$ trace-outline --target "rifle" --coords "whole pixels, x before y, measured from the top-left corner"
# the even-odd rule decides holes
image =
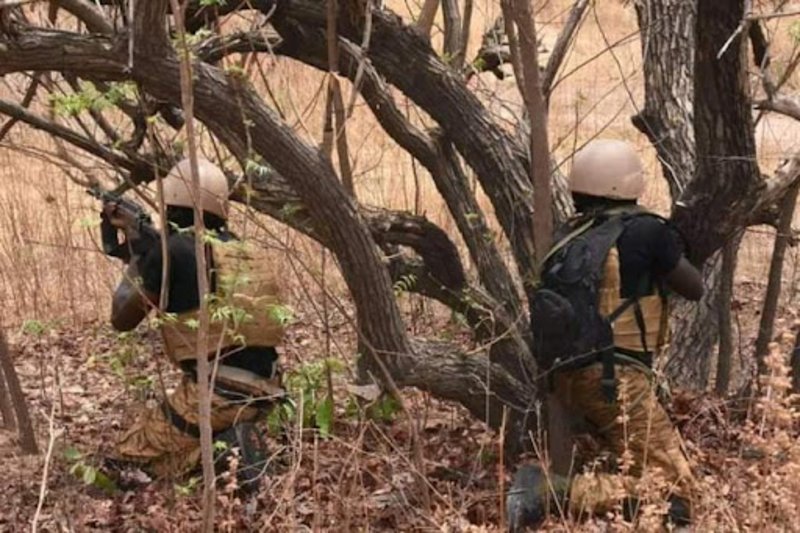
[[[103,202],[103,207],[101,229],[102,244],[104,253],[110,256],[122,259],[125,263],[129,262],[132,256],[142,255],[160,243],[160,234],[153,226],[152,219],[146,211],[136,203],[123,197],[118,193],[104,190],[97,186],[87,189],[87,193]],[[111,216],[123,222],[121,226],[114,225],[111,221]],[[125,235],[125,240],[120,242],[118,236],[120,229]]]

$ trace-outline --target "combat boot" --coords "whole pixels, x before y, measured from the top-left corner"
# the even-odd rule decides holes
[[[244,494],[249,494],[255,492],[259,486],[259,482],[267,467],[267,460],[266,445],[258,428],[251,422],[243,422],[235,425],[216,436],[215,443],[224,443],[224,445],[215,446],[215,469],[218,475],[229,470],[230,462],[234,454],[234,449],[238,450],[238,460],[236,470],[236,475],[239,491]]]
[[[569,485],[568,479],[561,476],[553,475],[547,476],[543,470],[537,465],[523,465],[515,475],[513,485],[507,496],[506,503],[506,512],[510,533],[517,533],[523,531],[528,527],[536,527],[542,523],[547,515],[549,505],[551,510],[556,510],[561,506],[565,506]]]

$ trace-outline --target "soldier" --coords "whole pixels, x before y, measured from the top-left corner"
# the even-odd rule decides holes
[[[278,374],[276,345],[281,341],[283,328],[277,312],[279,288],[265,252],[240,241],[226,228],[229,189],[224,173],[210,162],[201,159],[198,163],[200,191],[198,201],[202,208],[205,227],[213,236],[206,248],[211,307],[219,311],[209,325],[209,357],[213,362],[215,377],[213,385],[211,423],[215,440],[239,447],[244,468],[240,469],[240,481],[252,481],[256,464],[263,461],[263,453],[252,423],[262,410],[283,395]],[[167,244],[169,254],[166,291],[167,303],[159,318],[166,356],[184,372],[182,381],[160,406],[144,413],[122,437],[115,447],[115,460],[136,464],[157,477],[183,475],[195,469],[199,463],[198,392],[196,375],[197,321],[199,302],[195,248],[193,198],[188,159],[177,164],[163,181],[164,202],[169,226]],[[111,322],[118,331],[132,330],[158,305],[162,288],[163,253],[159,243],[134,256],[113,297]],[[125,229],[124,222],[115,216],[114,203],[106,203],[103,215],[104,223]],[[135,241],[136,236],[127,231],[127,240]]]
[[[540,365],[547,371],[551,388],[570,413],[586,421],[601,444],[618,459],[627,450],[632,455],[633,463],[625,476],[611,473],[579,473],[570,479],[544,473],[538,465],[525,465],[516,473],[514,485],[507,498],[507,512],[512,531],[544,520],[547,496],[555,494],[558,503],[573,514],[608,512],[623,499],[629,512],[635,503],[637,478],[647,469],[658,468],[671,489],[669,518],[676,524],[688,523],[692,474],[679,437],[654,391],[652,362],[666,342],[668,331],[668,289],[690,300],[698,300],[703,294],[702,275],[687,261],[681,235],[666,221],[636,206],[644,188],[643,165],[635,151],[625,141],[595,140],[576,154],[569,181],[578,214],[556,233],[556,242],[543,264],[540,285],[531,303],[534,350]]]

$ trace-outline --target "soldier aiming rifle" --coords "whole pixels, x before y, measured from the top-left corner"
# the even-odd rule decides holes
[[[160,235],[142,208],[116,194],[95,189],[88,191],[103,202],[101,233],[105,253],[127,263],[128,267],[113,297],[111,323],[119,331],[133,330],[153,308],[161,312],[160,328],[167,358],[183,371],[183,380],[159,406],[148,410],[123,434],[107,464],[117,470],[135,466],[157,477],[181,476],[197,470],[200,461],[198,394],[196,367],[198,339],[197,322],[200,298],[197,282],[194,228],[194,201],[188,160],[183,160],[174,167],[163,181],[163,201],[166,207],[167,271],[165,291],[168,297],[163,309],[159,307],[164,261]],[[229,455],[232,448],[238,448],[241,455],[237,476],[243,488],[254,489],[265,462],[263,442],[253,423],[263,411],[284,396],[278,368],[276,347],[281,341],[283,330],[282,314],[274,311],[280,304],[280,286],[270,258],[265,251],[242,242],[227,229],[229,185],[223,171],[207,160],[199,160],[199,193],[196,197],[202,209],[205,228],[211,236],[206,247],[209,286],[214,304],[236,307],[235,319],[212,320],[208,329],[209,358],[215,366],[215,379],[212,385],[211,424],[215,440],[226,443],[224,455]],[[124,233],[124,241],[119,241],[119,232]],[[217,461],[224,468],[227,461]]]

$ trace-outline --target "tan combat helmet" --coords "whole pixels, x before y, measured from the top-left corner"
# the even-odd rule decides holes
[[[641,196],[644,190],[644,178],[642,161],[631,145],[625,141],[604,139],[599,139],[590,142],[575,155],[570,175],[570,189],[573,193],[577,193],[618,200],[636,200]]]
[[[199,202],[204,211],[217,215],[223,219],[227,219],[227,212],[229,192],[227,178],[221,169],[206,159],[198,158],[198,164],[200,192]],[[188,158],[179,162],[172,168],[163,182],[164,201],[166,205],[193,208],[192,182],[190,170],[190,162]]]

